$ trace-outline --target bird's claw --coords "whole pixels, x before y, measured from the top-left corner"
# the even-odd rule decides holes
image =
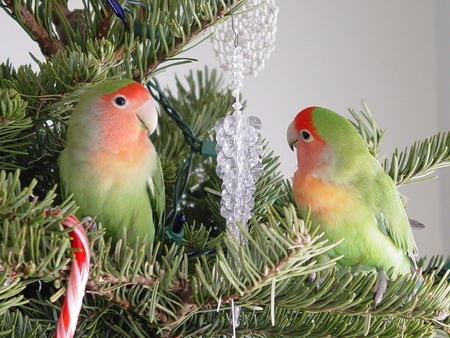
[[[93,218],[91,216],[87,216],[80,220],[82,226],[84,227],[86,231],[96,231],[97,229],[97,225]]]
[[[374,303],[374,307],[376,307],[381,301],[387,288],[388,284],[389,278],[384,270],[380,269],[379,269],[375,284],[374,285],[370,291],[375,292]]]
[[[314,283],[315,280],[317,276],[317,273],[315,272],[313,272],[309,274],[309,281],[310,283]]]
[[[320,274],[318,279],[317,277],[317,273],[315,272],[309,274],[309,280],[311,284],[315,283],[316,290],[317,288],[318,290],[321,284],[322,284],[326,277],[326,274]]]

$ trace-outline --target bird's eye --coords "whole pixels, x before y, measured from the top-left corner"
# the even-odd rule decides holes
[[[117,96],[112,100],[117,107],[122,108],[126,107],[127,103],[128,103],[126,98],[123,96],[119,96],[121,95]]]
[[[300,131],[300,134],[303,141],[308,142],[312,141],[314,139],[311,133],[307,130],[304,129]]]

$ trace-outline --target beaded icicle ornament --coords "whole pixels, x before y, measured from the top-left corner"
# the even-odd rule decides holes
[[[274,49],[274,44],[278,9],[275,5],[273,0],[263,2],[259,0],[250,0],[240,7],[241,14],[231,14],[231,20],[226,21],[215,29],[215,33],[212,37],[213,48],[222,68],[231,73],[230,87],[235,100],[232,106],[234,110],[233,114],[219,119],[215,125],[217,145],[216,150],[218,163],[216,169],[218,176],[222,178],[221,214],[226,220],[228,235],[234,237],[240,245],[246,244],[244,240],[238,225],[246,227],[254,206],[254,195],[256,188],[256,182],[263,172],[261,156],[263,147],[259,136],[262,125],[260,119],[254,116],[248,117],[241,112],[240,92],[243,85],[243,75],[256,76],[257,72],[264,67],[264,63]],[[232,313],[233,337],[236,337],[236,328],[239,324],[240,307],[235,307],[233,299],[231,303]]]
[[[239,7],[239,13],[232,13],[234,20],[228,20],[219,25],[214,28],[214,34],[211,38],[213,45],[213,49],[222,69],[228,72],[232,72],[234,51],[238,44],[241,48],[243,56],[243,75],[256,76],[258,71],[264,67],[265,60],[269,58],[271,53],[274,49],[277,16],[278,10],[274,0],[248,0],[245,4]],[[236,34],[239,38],[236,42]]]
[[[230,88],[236,100],[233,105],[234,113],[218,120],[215,127],[217,134],[217,159],[218,163],[216,171],[223,181],[222,186],[221,213],[226,220],[227,227],[239,242],[243,244],[240,232],[237,224],[245,225],[251,216],[254,202],[255,183],[264,170],[261,161],[262,145],[259,134],[262,125],[260,119],[253,116],[247,117],[241,112],[240,93],[243,84],[242,80],[244,75],[256,76],[257,72],[264,67],[265,60],[269,57],[274,48],[277,15],[278,11],[274,1],[249,0],[239,8],[240,13],[233,13],[230,19],[215,28],[215,33],[212,37],[213,48],[221,66],[226,71],[231,72]]]

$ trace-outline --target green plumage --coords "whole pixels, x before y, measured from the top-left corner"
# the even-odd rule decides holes
[[[79,207],[76,216],[80,218],[91,216],[105,228],[107,237],[112,237],[114,241],[118,241],[125,227],[129,245],[134,244],[137,239],[153,242],[155,235],[155,228],[162,225],[165,201],[163,177],[159,158],[147,135],[154,130],[154,126],[146,125],[148,116],[152,116],[151,122],[155,122],[151,105],[143,105],[151,101],[150,95],[144,87],[130,80],[115,80],[97,85],[82,96],[70,118],[66,146],[59,156],[62,191],[64,197],[72,195]],[[117,96],[125,98],[128,105],[124,108],[118,107],[114,101]]]
[[[295,198],[301,212],[305,217],[311,207],[310,218],[314,227],[320,226],[320,230],[324,232],[324,237],[335,243],[342,239],[345,240],[327,253],[332,257],[343,256],[339,261],[340,265],[357,266],[363,271],[389,270],[393,268],[395,274],[407,274],[414,270],[414,260],[417,250],[408,219],[399,194],[393,181],[384,171],[379,163],[369,152],[362,138],[350,122],[338,114],[326,109],[314,107],[300,112],[294,122],[296,136],[292,135],[294,127],[290,127],[291,131],[291,140],[296,137],[299,168],[294,177],[293,187]],[[306,142],[299,136],[301,130],[306,130],[312,134],[314,139]]]

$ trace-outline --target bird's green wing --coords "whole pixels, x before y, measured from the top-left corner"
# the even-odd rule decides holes
[[[385,235],[391,237],[396,246],[400,248],[403,252],[414,255],[417,255],[418,251],[412,232],[411,227],[399,194],[395,185],[391,178],[383,172],[378,175],[376,182],[376,187],[375,191],[377,192],[376,201],[377,208],[376,215],[376,220],[379,227]]]
[[[151,175],[148,180],[148,190],[150,201],[154,212],[154,218],[155,228],[160,227],[163,223],[165,207],[165,195],[164,182],[161,164],[159,157],[157,157],[155,167]]]

